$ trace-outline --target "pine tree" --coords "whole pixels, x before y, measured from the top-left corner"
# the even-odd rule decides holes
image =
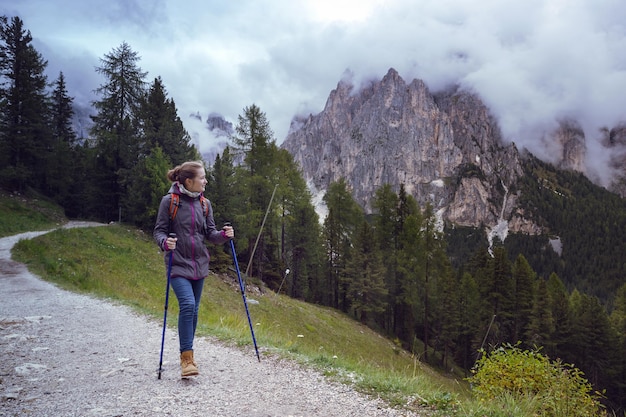
[[[569,300],[570,296],[564,284],[560,279],[557,274],[553,273],[549,277],[547,283],[547,289],[550,299],[551,315],[555,324],[555,328],[550,341],[545,349],[546,353],[552,357],[561,357],[567,361],[573,361],[574,357],[573,349],[569,344],[572,339],[573,323],[573,319]]]
[[[464,272],[461,277],[458,292],[458,315],[460,319],[457,344],[458,348],[457,356],[457,361],[465,369],[469,369],[474,363],[477,358],[476,355],[480,347],[476,337],[480,331],[482,323],[480,313],[482,305],[478,285],[470,273]]]
[[[373,221],[375,233],[375,240],[383,256],[383,262],[385,269],[385,285],[388,292],[387,304],[387,309],[382,318],[381,326],[385,329],[389,331],[393,330],[396,304],[397,292],[396,272],[397,266],[397,237],[399,228],[397,216],[398,197],[393,191],[390,184],[385,184],[377,190],[372,202],[373,214]]]
[[[531,312],[533,311],[533,304],[535,300],[535,285],[536,275],[526,259],[522,254],[519,254],[512,267],[512,272],[514,284],[513,328],[511,340],[515,342],[520,341],[530,321]]]
[[[238,204],[238,210],[236,214],[235,225],[242,240],[247,240],[247,247],[242,249],[239,255],[244,258],[248,258],[248,265],[246,269],[250,275],[256,276],[262,279],[269,285],[278,287],[282,279],[278,272],[281,268],[279,254],[278,239],[275,233],[279,220],[271,206],[265,225],[263,222],[268,206],[272,200],[272,195],[278,181],[274,167],[273,162],[278,150],[273,137],[273,133],[266,116],[259,107],[254,104],[245,108],[243,115],[239,115],[235,133],[232,137],[234,157],[242,159],[244,163],[237,168],[237,185],[242,192],[240,196],[241,200]],[[262,225],[264,230],[259,241],[257,238]]]
[[[53,140],[52,157],[46,161],[46,168],[48,180],[48,195],[52,195],[58,203],[71,210],[69,198],[72,192],[72,186],[76,177],[79,173],[76,169],[79,165],[78,157],[80,154],[76,152],[76,136],[72,126],[73,110],[72,106],[73,100],[68,94],[64,76],[62,71],[54,84],[55,87],[51,95],[50,103],[51,125]]]
[[[575,356],[574,363],[585,372],[586,376],[597,389],[604,389],[612,387],[619,371],[618,364],[621,360],[617,356],[615,347],[618,343],[618,337],[610,323],[607,312],[600,303],[598,298],[581,293],[575,290],[571,295],[570,300],[573,316],[573,338],[570,342],[574,348],[573,352]]]
[[[233,200],[232,190],[234,189],[234,174],[235,170],[231,153],[231,149],[227,146],[221,153],[217,155],[213,164],[209,169],[207,174],[207,189],[210,193],[209,197],[213,208],[214,218],[217,224],[223,224],[226,222],[232,222],[232,216],[235,210],[235,204]]]
[[[6,189],[23,191],[28,187],[45,192],[47,179],[45,162],[52,154],[53,142],[48,123],[49,119],[46,89],[47,79],[44,73],[47,63],[32,45],[32,37],[30,31],[24,29],[23,21],[18,17],[13,17],[10,22],[4,15],[0,20],[0,105],[0,171],[1,185]]]
[[[145,98],[141,103],[138,119],[143,137],[140,143],[141,147],[139,155],[147,155],[158,145],[170,161],[171,165],[175,166],[190,160],[200,160],[201,156],[196,148],[191,142],[191,138],[185,129],[179,116],[173,99],[169,98],[161,77],[155,78],[149,89]]]
[[[415,337],[415,329],[419,307],[419,302],[418,298],[420,283],[423,279],[422,275],[421,262],[423,252],[423,242],[421,234],[422,215],[414,198],[406,193],[405,187],[402,183],[399,191],[395,217],[397,221],[396,232],[397,236],[396,271],[395,275],[396,281],[394,285],[395,291],[394,306],[393,331],[400,339],[412,344]]]
[[[449,368],[449,357],[453,356],[459,334],[461,319],[458,308],[459,302],[461,295],[458,290],[458,283],[455,278],[453,269],[448,263],[446,258],[438,272],[438,278],[436,283],[433,306],[433,326],[435,341],[434,345],[436,349],[442,352],[442,358],[441,362],[445,370]]]
[[[326,279],[325,288],[327,292],[323,297],[325,304],[347,311],[346,294],[347,285],[346,278],[347,261],[352,255],[352,241],[356,228],[361,222],[364,215],[361,208],[354,200],[344,179],[330,184],[323,200],[328,210],[328,214],[324,222],[323,229],[324,241],[326,252]]]
[[[482,292],[482,295],[488,304],[489,308],[489,320],[492,315],[496,317],[487,339],[491,345],[495,346],[506,342],[515,343],[511,340],[513,325],[513,295],[514,285],[511,268],[511,264],[503,247],[498,245],[493,251],[493,256],[488,262],[488,266],[483,274],[478,275],[478,282]],[[486,333],[488,324],[485,319],[485,331]]]
[[[428,203],[424,211],[422,227],[424,243],[424,283],[422,291],[423,302],[423,339],[425,346],[424,359],[428,361],[428,348],[430,344],[430,339],[434,319],[438,314],[443,318],[444,322],[448,320],[453,321],[450,311],[442,312],[437,310],[436,305],[441,306],[441,302],[437,297],[437,287],[445,288],[441,281],[449,278],[450,268],[445,249],[445,241],[441,232],[437,229],[435,214],[431,205]]]
[[[424,241],[421,230],[422,220],[420,213],[414,213],[404,217],[398,238],[397,281],[396,316],[394,333],[402,340],[412,345],[416,336],[417,324],[422,322],[423,314],[423,307],[422,303],[425,283]]]
[[[233,216],[236,210],[235,194],[239,193],[235,184],[233,159],[231,153],[231,148],[228,146],[223,150],[221,155],[218,153],[215,158],[213,165],[208,167],[207,172],[207,185],[205,194],[212,204],[214,219],[219,228],[226,223],[233,223]],[[211,262],[214,270],[225,273],[232,264],[231,254],[229,245],[216,245],[213,249]],[[239,230],[236,230],[236,236],[239,237]]]
[[[140,137],[139,123],[140,107],[144,99],[145,91],[145,77],[147,73],[142,71],[138,64],[140,58],[125,41],[101,59],[101,66],[96,68],[96,72],[105,77],[105,83],[95,90],[102,98],[93,103],[97,113],[92,119],[94,123],[91,133],[95,139],[97,152],[94,164],[94,180],[98,188],[98,197],[92,208],[99,218],[106,220],[116,219],[120,216],[124,198],[133,198],[127,194],[129,184],[124,182],[130,175],[130,169],[135,166],[141,152],[146,153],[144,144]]]
[[[358,320],[365,324],[374,319],[376,315],[385,311],[387,290],[384,283],[384,269],[381,252],[375,243],[372,228],[363,217],[362,223],[355,232],[353,241],[354,249],[351,257],[347,262],[346,274],[347,280],[346,296],[347,304]]]
[[[165,180],[164,174],[169,168],[190,160],[201,160],[200,155],[195,146],[190,143],[190,138],[183,126],[173,100],[169,99],[160,77],[157,77],[146,94],[141,100],[135,116],[136,123],[139,127],[132,147],[136,149],[136,160],[132,166],[120,171],[127,174],[117,181],[127,191],[122,195],[121,204],[126,214],[125,220],[131,222],[144,229],[152,229],[156,216],[156,210],[163,194],[167,192],[169,186]],[[163,168],[161,172],[155,170]]]
[[[550,306],[550,298],[545,280],[542,279],[537,282],[537,287],[531,312],[528,323],[525,330],[525,342],[530,347],[536,346],[547,347],[547,350],[552,350],[552,336],[555,330],[555,325]]]
[[[289,274],[283,275],[283,281],[286,281],[287,292],[290,296],[307,300],[316,299],[317,276],[320,272],[321,255],[321,228],[318,216],[311,202],[312,198],[300,171],[291,154],[283,149],[279,149],[275,158],[276,174],[278,184],[276,202],[281,221],[280,237],[281,249],[280,257],[286,267],[282,271],[289,269]]]
[[[166,178],[165,173],[171,168],[171,164],[169,160],[157,144],[148,155],[139,159],[137,163],[131,170],[132,174],[131,176],[132,180],[127,183],[128,193],[136,198],[128,199],[125,206],[128,214],[128,218],[136,225],[144,230],[149,231],[153,229],[155,222],[159,205],[162,197],[169,187],[169,182]]]

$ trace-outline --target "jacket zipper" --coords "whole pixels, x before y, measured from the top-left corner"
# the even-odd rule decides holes
[[[197,279],[197,261],[195,255],[195,198],[190,205],[191,209],[191,229],[190,233],[191,237],[192,255],[192,260],[194,275],[194,279]]]

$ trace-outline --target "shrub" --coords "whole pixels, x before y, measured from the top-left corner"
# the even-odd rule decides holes
[[[515,399],[524,400],[531,398],[538,400],[532,402],[537,406],[536,414],[542,416],[567,417],[605,415],[600,402],[601,394],[594,391],[591,385],[585,378],[583,372],[572,365],[563,363],[559,360],[552,361],[537,350],[523,350],[516,346],[506,345],[495,350],[488,354],[483,354],[472,371],[473,375],[468,380],[472,386],[474,394],[479,400],[493,402],[511,396]]]

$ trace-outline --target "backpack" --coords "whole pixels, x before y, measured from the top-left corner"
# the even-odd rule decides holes
[[[171,197],[169,209],[169,215],[170,223],[173,221],[177,214],[177,211],[180,205],[180,195],[175,193],[171,193]],[[203,210],[205,219],[209,214],[209,206],[207,200],[202,193],[199,198],[202,205]]]

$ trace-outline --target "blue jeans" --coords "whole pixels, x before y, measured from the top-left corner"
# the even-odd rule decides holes
[[[204,279],[194,280],[190,280],[180,277],[173,277],[171,280],[171,286],[178,300],[179,306],[178,328],[180,352],[189,350],[193,350],[193,342],[197,325],[198,317],[198,313],[203,287]]]

